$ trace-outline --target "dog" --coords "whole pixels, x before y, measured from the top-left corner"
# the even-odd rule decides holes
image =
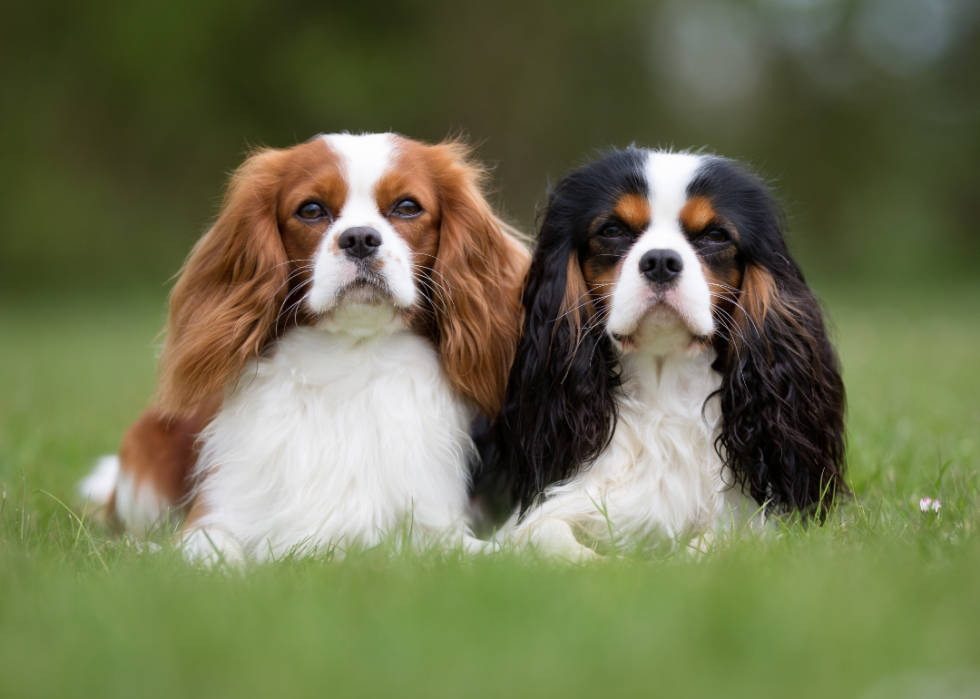
[[[470,431],[474,418],[498,414],[521,325],[520,293],[530,256],[516,231],[497,218],[482,193],[485,174],[459,141],[428,145],[394,134],[320,135],[292,148],[258,150],[232,175],[217,222],[194,247],[171,294],[166,337],[160,360],[157,404],[130,428],[116,457],[105,457],[81,488],[90,499],[103,502],[128,529],[144,529],[186,504],[181,543],[188,558],[210,563],[258,561],[375,546],[404,525],[414,540],[477,542],[468,535],[468,487],[476,453]]]
[[[835,352],[828,340],[821,308],[787,248],[781,210],[763,183],[742,166],[719,156],[630,148],[609,153],[561,179],[550,194],[523,299],[525,320],[498,426],[499,467],[519,506],[508,530],[512,539],[550,554],[578,560],[627,542],[702,537],[732,526],[759,526],[766,516],[791,511],[824,513],[836,495],[845,493],[844,389]]]

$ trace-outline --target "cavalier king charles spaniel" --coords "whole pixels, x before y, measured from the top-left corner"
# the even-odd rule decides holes
[[[374,545],[403,525],[414,539],[478,542],[468,537],[468,484],[476,452],[470,429],[475,417],[498,413],[521,325],[520,292],[530,257],[513,230],[496,217],[481,192],[483,174],[457,142],[427,145],[392,134],[319,136],[289,149],[255,152],[233,175],[217,221],[192,250],[171,296],[166,339],[161,358],[157,405],[129,429],[117,457],[106,457],[82,488],[94,498],[105,497],[117,517],[130,529],[153,525],[171,508],[188,503],[182,546],[191,559],[240,562]]]
[[[623,543],[705,536],[728,527],[762,523],[764,515],[795,511],[822,514],[836,495],[845,492],[844,389],[835,352],[827,336],[820,307],[786,246],[781,210],[761,182],[736,163],[716,156],[632,148],[613,152],[561,179],[550,195],[523,298],[525,319],[498,428],[500,463],[519,508],[509,527],[510,535],[547,553],[579,559]]]

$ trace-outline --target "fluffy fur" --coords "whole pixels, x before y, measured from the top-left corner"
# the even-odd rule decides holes
[[[510,229],[494,215],[481,193],[483,174],[457,142],[428,146],[392,134],[321,136],[291,149],[256,152],[233,176],[217,222],[193,249],[173,293],[160,371],[159,402],[125,437],[112,504],[125,525],[143,524],[181,502],[192,501],[185,526],[185,549],[191,558],[239,560],[373,545],[404,524],[414,538],[465,539],[468,477],[476,453],[469,432],[474,417],[498,412],[520,327],[520,289],[529,256]]]
[[[520,510],[510,529],[521,541],[535,541],[549,551],[576,557],[592,554],[590,547],[628,538],[694,536],[759,512],[823,511],[844,488],[844,392],[834,351],[827,337],[820,307],[785,245],[780,209],[760,181],[735,164],[719,157],[633,149],[612,152],[562,179],[552,191],[524,295],[525,325],[514,363],[498,433],[500,461]]]
[[[202,481],[198,497],[207,508],[194,522],[196,529],[221,529],[260,559],[294,552],[307,553],[318,547],[372,546],[402,525],[430,538],[466,529],[467,481],[474,448],[468,433],[473,411],[457,397],[439,367],[438,357],[427,340],[405,330],[388,330],[384,309],[376,310],[382,315],[375,334],[359,337],[311,328],[297,328],[286,335],[271,358],[258,362],[247,383],[232,395],[204,432],[198,470]]]

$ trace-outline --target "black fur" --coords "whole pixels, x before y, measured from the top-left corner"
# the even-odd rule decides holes
[[[615,428],[617,391],[621,383],[613,346],[601,323],[591,318],[584,307],[575,308],[561,319],[570,255],[577,256],[589,237],[588,224],[600,212],[606,210],[621,194],[634,193],[647,197],[647,185],[642,172],[642,150],[617,151],[563,178],[552,190],[528,276],[523,302],[526,312],[523,336],[518,346],[498,427],[499,460],[511,485],[512,494],[524,513],[546,486],[572,476],[584,464],[590,463],[607,445]],[[576,326],[583,332],[576,339]],[[575,306],[585,306],[584,297]]]
[[[742,486],[771,511],[812,510],[846,491],[844,480],[844,390],[835,353],[827,337],[820,307],[785,245],[781,210],[761,182],[731,161],[709,157],[688,188],[688,196],[707,196],[716,210],[737,229],[737,263],[744,272],[752,266],[770,277],[777,293],[760,323],[740,313],[738,328],[714,339],[719,355],[714,367],[724,375],[721,391],[722,427],[716,447]],[[581,265],[586,256],[590,222],[625,193],[648,194],[643,170],[646,152],[634,148],[610,153],[560,180],[549,196],[523,299],[526,312],[524,334],[518,346],[496,435],[499,466],[523,515],[548,485],[568,479],[590,463],[607,447],[616,426],[620,368],[602,318],[593,316],[584,298],[562,318],[570,255]]]
[[[721,343],[717,368],[725,374],[720,394],[723,426],[716,447],[741,484],[760,503],[766,503],[771,512],[818,509],[821,518],[836,495],[848,492],[843,477],[845,466],[844,421],[845,394],[836,354],[828,338],[820,306],[787,248],[783,232],[785,225],[780,208],[761,181],[730,161],[712,157],[688,188],[688,196],[706,195],[720,214],[733,223],[739,234],[738,251],[744,269],[753,264],[771,277],[777,294],[764,317],[757,322],[741,313],[738,331]],[[749,303],[744,289],[741,296],[743,308]]]

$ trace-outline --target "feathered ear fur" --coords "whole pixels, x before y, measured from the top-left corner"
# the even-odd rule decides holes
[[[617,419],[615,393],[620,384],[619,371],[610,342],[596,318],[576,249],[570,249],[573,235],[560,229],[561,225],[549,209],[541,229],[539,246],[533,258],[524,297],[525,315],[524,334],[518,346],[496,437],[501,466],[511,484],[512,494],[525,514],[546,486],[569,478],[604,449],[611,438]]]
[[[844,420],[845,395],[837,357],[828,338],[820,306],[785,247],[780,232],[777,247],[765,260],[749,260],[745,269],[735,319],[739,330],[719,360],[725,377],[721,391],[722,431],[718,441],[719,452],[727,461],[737,479],[756,500],[776,512],[798,509],[811,513],[815,508],[821,520],[835,496],[848,492],[843,477],[845,466]]]
[[[231,178],[217,222],[194,247],[171,294],[166,339],[161,357],[158,390],[159,409],[168,414],[180,414],[225,389],[228,384],[236,380],[245,364],[261,352],[274,325],[278,309],[287,292],[287,257],[283,247],[276,216],[276,199],[279,177],[279,163],[284,151],[266,150],[250,156]]]
[[[433,300],[442,367],[460,394],[470,399],[486,416],[495,417],[500,408],[521,325],[520,295],[530,255],[514,230],[495,216],[480,190],[485,173],[468,161],[466,148],[456,141],[431,146],[431,160],[441,195],[441,226],[437,255],[432,267],[432,283],[440,291]]]

